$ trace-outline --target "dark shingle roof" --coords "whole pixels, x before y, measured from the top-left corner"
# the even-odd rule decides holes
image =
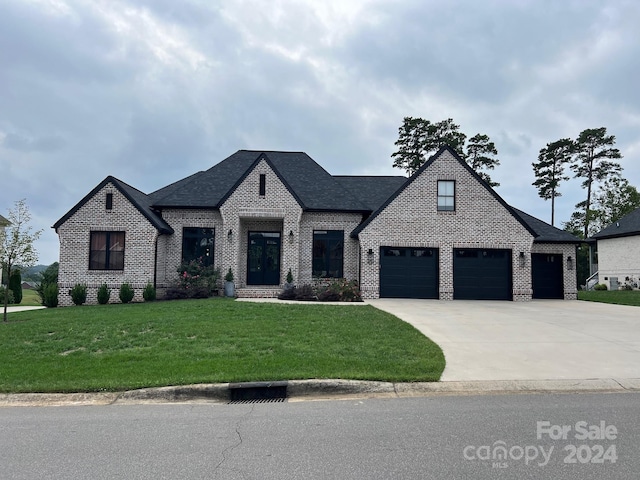
[[[640,207],[631,212],[591,237],[595,239],[600,239],[620,237],[636,235],[640,235]]]
[[[582,241],[568,232],[557,228],[518,209],[512,207],[513,211],[538,235],[534,239],[534,243],[579,243]]]
[[[153,210],[151,206],[152,204],[149,196],[120,180],[112,176],[108,176],[59,220],[53,226],[54,230],[58,228],[90,199],[100,191],[106,184],[111,183],[139,210],[156,229],[163,233],[173,233],[173,229],[162,219],[160,215]]]
[[[162,196],[162,191],[154,192],[154,206],[160,208],[174,207],[193,208],[219,208],[257,164],[263,159],[269,164],[303,209],[314,211],[343,211],[366,212],[370,210],[359,199],[347,190],[333,177],[304,152],[284,152],[240,150],[206,171],[192,176],[178,183],[180,188],[171,188]]]
[[[0,227],[5,226],[7,226],[11,224],[8,219],[7,219],[1,215],[0,216]]]
[[[403,176],[333,176],[347,191],[351,192],[358,197],[360,201],[372,211],[376,210],[409,179]]]

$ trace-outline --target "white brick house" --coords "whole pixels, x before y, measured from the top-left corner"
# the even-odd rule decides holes
[[[599,232],[592,237],[597,241],[598,263],[598,282],[606,284],[608,289],[624,288],[627,284],[636,290],[640,285],[640,207]]]
[[[152,282],[161,294],[176,278],[179,265],[197,255],[226,272],[230,267],[234,273],[237,292],[240,296],[277,295],[290,268],[297,285],[311,283],[318,278],[343,278],[360,281],[363,297],[474,298],[528,300],[533,297],[576,299],[575,254],[576,238],[507,205],[454,151],[445,146],[411,177],[332,176],[303,152],[281,152],[239,151],[206,171],[200,172],[147,195],[113,177],[107,177],[54,225],[60,239],[60,305],[72,304],[67,292],[75,283],[86,283],[90,302],[95,302],[96,289],[104,282],[116,290],[124,281],[133,284],[138,301],[145,283]]]

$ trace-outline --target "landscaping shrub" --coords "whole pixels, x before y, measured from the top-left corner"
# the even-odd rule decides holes
[[[312,286],[307,284],[308,285],[303,285],[295,289],[296,291],[295,300],[306,301],[313,301],[317,300],[317,296]]]
[[[598,283],[592,288],[597,291],[604,291],[608,289],[606,284],[602,284]]]
[[[5,295],[5,289],[1,284],[0,286],[0,304],[4,305]],[[9,304],[13,304],[14,303],[14,299],[13,292],[9,289],[7,289],[8,293],[8,299],[7,303]]]
[[[9,290],[13,293],[14,304],[20,304],[22,300],[23,295],[22,288],[22,281],[21,274],[20,270],[17,269],[12,271],[9,279],[8,286]]]
[[[103,305],[108,303],[110,299],[111,290],[108,287],[106,283],[104,283],[98,288],[97,295],[97,300],[99,304]]]
[[[358,302],[362,301],[361,295],[357,281],[353,280],[349,281],[343,278],[341,279],[337,279],[333,281],[328,285],[324,287],[320,287],[317,295],[319,301],[331,301],[354,302]]]
[[[87,286],[83,284],[76,284],[69,292],[73,302],[76,306],[80,306],[86,302],[87,294]]]
[[[156,290],[152,283],[148,282],[145,287],[143,291],[143,299],[147,302],[155,301],[156,299]]]
[[[56,294],[56,298],[55,305],[46,305],[52,302],[45,302],[45,290],[49,284],[57,284],[58,280],[58,274],[59,266],[58,262],[54,262],[54,263],[47,267],[40,275],[40,282],[36,290],[40,298],[42,305],[48,307],[53,306],[53,307],[57,306],[57,291]]]
[[[126,282],[121,285],[119,292],[119,297],[120,301],[124,304],[131,302],[134,297],[134,291],[132,287],[129,283]]]
[[[44,287],[42,294],[42,304],[46,307],[50,308],[54,308],[58,306],[58,283],[47,283]]]
[[[204,265],[201,258],[182,264],[177,270],[179,276],[177,280],[168,288],[165,294],[165,299],[207,298],[212,296],[217,289],[220,278],[220,270],[211,265],[207,266]]]
[[[290,288],[286,288],[278,295],[278,299],[285,300],[295,300],[296,298],[297,292],[297,288],[294,286]]]

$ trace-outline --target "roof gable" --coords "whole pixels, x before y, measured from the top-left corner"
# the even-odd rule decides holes
[[[131,186],[112,176],[108,176],[60,219],[52,227],[57,230],[63,224],[102,189],[108,184],[111,183],[156,229],[162,233],[173,233],[173,229],[151,208],[151,203],[149,196]]]
[[[624,216],[617,221],[608,226],[591,237],[594,239],[602,239],[620,237],[638,235],[640,235],[640,208],[637,209]]]
[[[175,183],[171,188],[163,189],[153,194],[155,199],[154,206],[160,208],[219,208],[248,176],[263,159],[270,167],[304,210],[313,211],[348,211],[367,212],[371,210],[304,152],[253,151],[240,150],[207,170]]]
[[[450,146],[443,146],[433,155],[402,185],[376,210],[359,226],[352,232],[351,236],[355,238],[368,225],[390,204],[407,188],[429,168],[442,154],[446,152],[450,153],[453,157],[482,187],[486,189],[493,198],[530,233],[535,237],[537,236],[536,232],[496,193],[494,189],[489,186]]]

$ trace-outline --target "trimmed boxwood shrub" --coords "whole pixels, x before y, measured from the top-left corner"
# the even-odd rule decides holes
[[[119,297],[120,301],[124,304],[131,302],[134,296],[134,291],[132,287],[129,283],[126,282],[121,285],[119,292]]]
[[[76,284],[69,292],[73,302],[76,306],[80,306],[86,302],[87,294],[87,286],[83,284]]]
[[[97,295],[97,300],[99,304],[103,305],[108,303],[110,299],[111,291],[105,282],[98,288]]]
[[[49,283],[45,285],[45,286],[42,292],[43,297],[42,300],[42,304],[46,307],[50,308],[54,308],[58,306],[58,295],[59,291],[57,283]]]
[[[153,286],[151,282],[148,282],[145,287],[143,291],[143,298],[146,302],[155,301],[156,299],[156,290],[154,286]]]

